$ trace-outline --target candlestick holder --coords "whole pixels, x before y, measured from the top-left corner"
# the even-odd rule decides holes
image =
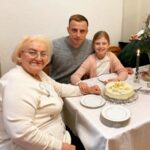
[[[136,71],[134,81],[135,83],[139,83],[140,81],[139,75],[139,71],[137,69]]]

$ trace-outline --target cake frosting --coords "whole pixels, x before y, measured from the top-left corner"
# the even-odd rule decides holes
[[[129,84],[123,81],[118,81],[120,82],[112,82],[108,83],[105,87],[104,94],[109,97],[114,99],[121,100],[127,100],[133,96],[134,95],[134,91],[133,87]]]

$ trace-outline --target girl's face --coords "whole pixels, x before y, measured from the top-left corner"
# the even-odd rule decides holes
[[[100,59],[104,58],[108,49],[109,45],[109,44],[106,38],[104,37],[102,37],[100,38],[96,40],[95,39],[94,45],[94,49],[97,57]]]

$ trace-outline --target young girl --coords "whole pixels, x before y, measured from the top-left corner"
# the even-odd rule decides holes
[[[128,73],[119,60],[112,52],[108,51],[108,50],[110,43],[110,39],[108,34],[104,31],[98,31],[94,36],[92,42],[92,48],[94,49],[95,53],[90,55],[82,64],[75,73],[71,76],[71,80],[72,84],[79,85],[80,89],[84,90],[85,92],[88,87],[88,86],[85,82],[81,80],[84,76],[86,76],[90,77],[90,78],[99,76],[103,74],[113,73],[117,73],[119,75],[115,78],[113,78],[106,81],[106,83],[112,81],[117,81],[124,80],[128,77]]]

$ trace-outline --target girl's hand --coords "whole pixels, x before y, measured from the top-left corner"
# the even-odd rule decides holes
[[[133,74],[134,73],[133,68],[129,67],[125,67],[128,73],[129,74]]]
[[[105,81],[106,83],[106,84],[110,82],[117,82],[121,81],[117,78],[111,78],[113,79],[109,79]]]

